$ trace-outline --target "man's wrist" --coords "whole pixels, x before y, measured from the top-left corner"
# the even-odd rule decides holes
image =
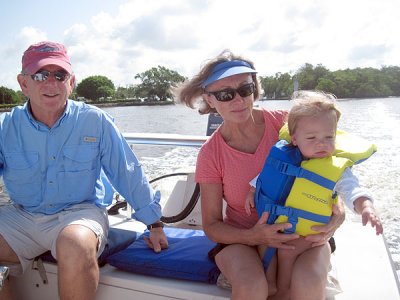
[[[147,228],[148,230],[152,230],[154,228],[162,228],[164,227],[164,223],[160,221],[157,221],[157,222],[147,225]]]

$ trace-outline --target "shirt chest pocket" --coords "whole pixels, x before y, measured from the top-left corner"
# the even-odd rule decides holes
[[[96,168],[97,163],[97,159],[99,155],[99,150],[96,146],[92,145],[80,145],[78,146],[68,146],[63,149],[63,167],[66,172],[73,172],[86,171],[91,170]]]
[[[5,153],[5,161],[4,178],[10,197],[16,202],[20,204],[25,204],[26,200],[32,203],[38,203],[40,200],[42,186],[41,181],[42,176],[40,171],[39,154],[34,152],[15,152],[11,153]]]
[[[99,151],[97,147],[93,145],[80,145],[78,146],[71,146],[63,148],[63,169],[57,174],[58,179],[59,197],[61,202],[74,202],[78,203],[90,199],[93,195],[98,174],[99,166]]]

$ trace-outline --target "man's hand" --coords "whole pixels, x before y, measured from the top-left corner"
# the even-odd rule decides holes
[[[163,228],[159,227],[161,228],[152,228],[150,231],[150,237],[144,237],[144,239],[148,246],[151,248],[156,252],[161,252],[162,249],[164,249],[168,248],[168,241],[163,229]]]

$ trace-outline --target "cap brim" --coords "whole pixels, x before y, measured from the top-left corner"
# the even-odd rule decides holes
[[[258,72],[249,67],[245,66],[234,66],[236,67],[232,67],[225,69],[220,70],[211,75],[207,80],[203,82],[202,86],[204,88],[214,82],[222,79],[228,77],[235,75],[247,73],[256,73]]]

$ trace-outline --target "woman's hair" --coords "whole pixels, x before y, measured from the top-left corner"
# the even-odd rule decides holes
[[[319,115],[323,113],[327,113],[331,112],[336,118],[336,123],[340,120],[341,113],[338,109],[335,104],[337,98],[332,94],[327,93],[320,91],[311,91],[301,90],[293,93],[292,100],[294,100],[294,103],[288,114],[288,125],[289,133],[291,136],[294,134],[299,120],[304,117],[310,117]]]
[[[235,60],[241,60],[246,62],[250,64],[253,69],[255,69],[253,62],[240,56],[234,55],[230,50],[226,49],[216,57],[206,62],[202,67],[199,73],[190,80],[186,81],[178,87],[173,88],[173,92],[174,96],[176,102],[183,103],[191,108],[196,108],[197,105],[200,114],[205,114],[213,112],[216,112],[215,109],[211,108],[206,101],[201,97],[204,92],[204,88],[202,87],[202,83],[209,77],[212,72],[213,68],[218,64],[223,62]],[[261,93],[261,89],[260,84],[255,73],[251,75],[256,87],[254,94],[254,99],[257,100]]]

